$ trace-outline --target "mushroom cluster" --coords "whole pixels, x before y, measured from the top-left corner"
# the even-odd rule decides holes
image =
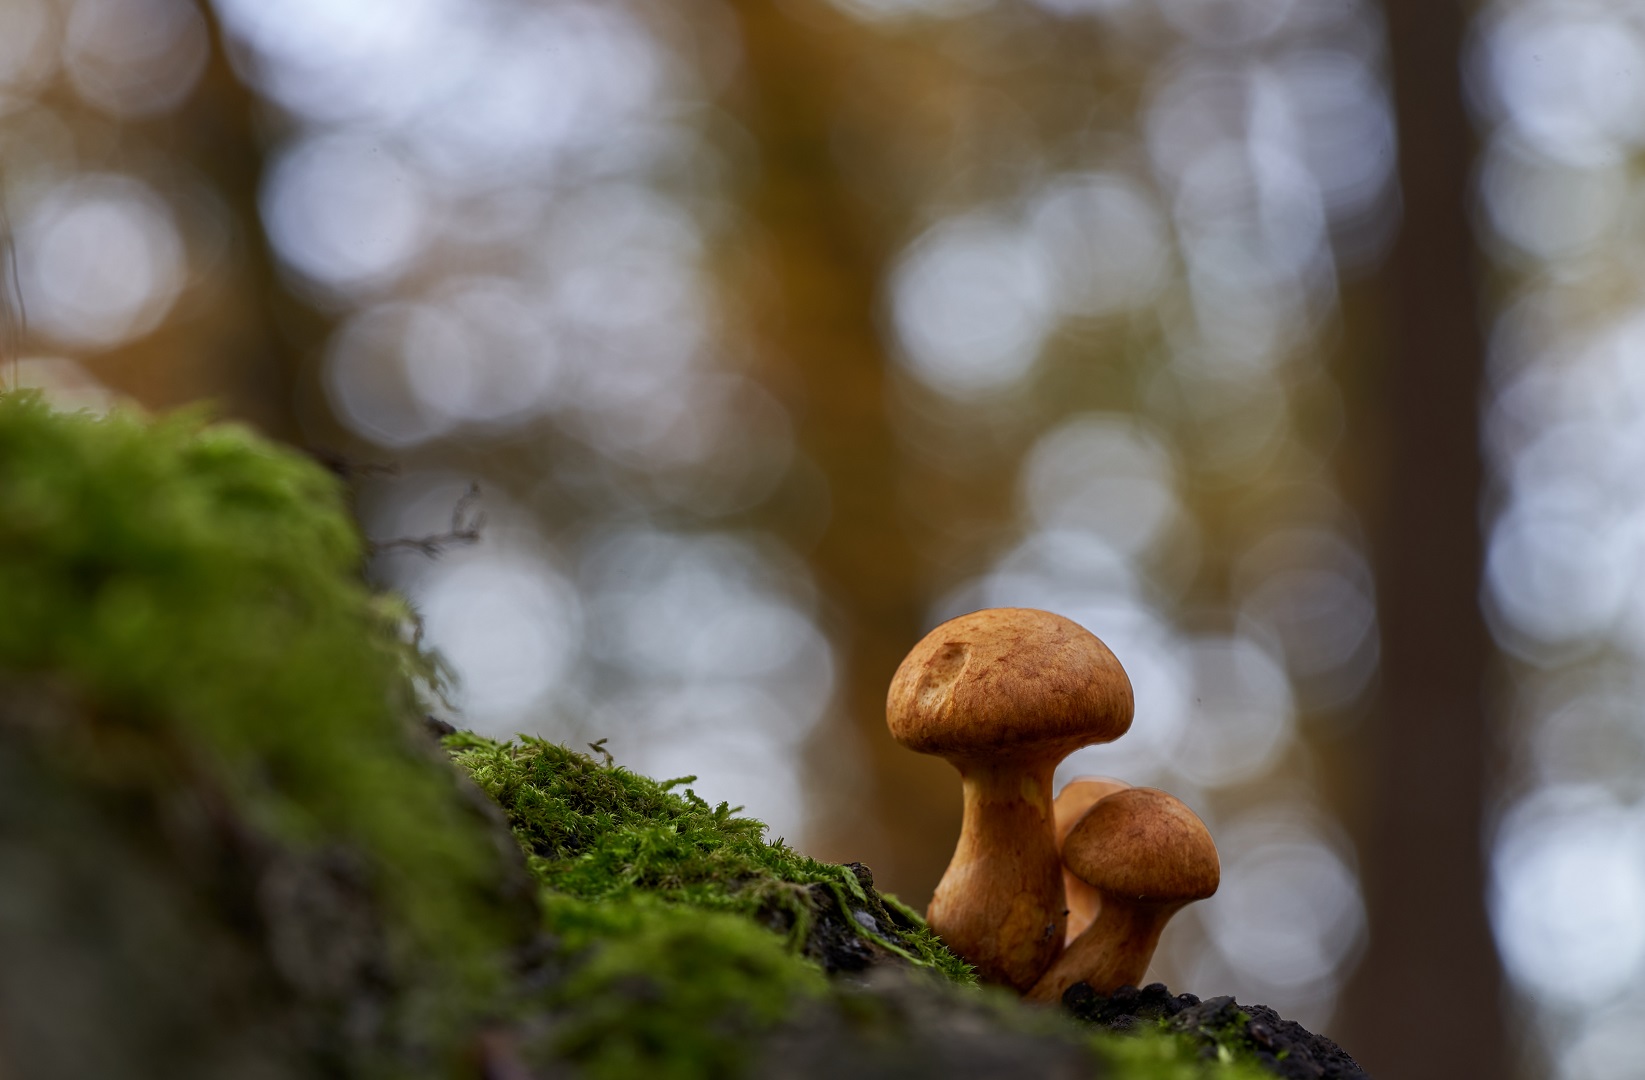
[[[1180,801],[1161,791],[1106,778],[1079,778],[1052,801],[1052,775],[1063,758],[1080,747],[1114,740],[1128,731],[1134,707],[1132,689],[1123,668],[1100,639],[1069,619],[1041,610],[1006,608],[977,611],[940,625],[916,645],[897,670],[888,693],[887,719],[893,737],[909,749],[945,758],[961,773],[964,807],[960,839],[926,914],[931,927],[988,982],[1009,986],[1035,1001],[1055,1001],[1073,984],[1085,981],[1101,993],[1140,982],[1166,921],[1186,903],[1212,895],[1220,877],[1216,850],[1203,823]]]

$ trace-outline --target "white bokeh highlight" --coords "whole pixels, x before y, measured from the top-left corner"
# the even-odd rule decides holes
[[[118,118],[141,119],[173,110],[190,94],[206,65],[211,47],[204,18],[192,0],[74,0],[68,11],[62,57],[71,83],[83,100]]]
[[[713,534],[691,536],[644,529],[622,529],[590,542],[579,578],[589,604],[589,647],[593,657],[619,676],[624,691],[598,706],[590,724],[620,759],[654,775],[698,775],[693,790],[706,799],[747,806],[779,835],[796,837],[806,816],[801,766],[804,745],[829,711],[835,680],[833,649],[816,627],[808,597],[794,593],[794,582],[805,580],[784,550],[768,541]]]
[[[59,31],[59,15],[51,0],[11,0],[0,7],[0,115],[22,105],[52,74],[58,63],[57,39]]]
[[[1645,343],[1645,315],[1630,295],[1596,303],[1618,276],[1633,279],[1637,192],[1630,164],[1645,139],[1645,28],[1630,3],[1499,0],[1483,8],[1467,69],[1486,135],[1480,191],[1490,249],[1517,289],[1502,306],[1493,331],[1486,443],[1497,485],[1483,597],[1498,644],[1515,659],[1512,708],[1517,718],[1514,785],[1493,841],[1490,906],[1498,947],[1537,1046],[1533,1052],[1562,1079],[1611,1080],[1639,1072],[1640,995],[1645,985],[1645,862],[1641,840],[1641,766],[1645,753],[1636,674],[1645,644]]]
[[[374,135],[337,133],[302,138],[282,152],[269,171],[261,197],[263,219],[271,241],[285,262],[305,279],[342,292],[367,291],[389,284],[416,257],[429,230],[430,200],[419,174],[398,158],[392,145]]]
[[[1535,1000],[1572,1007],[1596,1006],[1636,982],[1645,966],[1645,821],[1639,812],[1615,804],[1601,791],[1577,787],[1547,789],[1515,806],[1501,824],[1494,853],[1490,901],[1499,947],[1510,977]]]
[[[21,288],[32,325],[55,343],[85,349],[107,348],[151,331],[161,322],[182,289],[187,268],[185,248],[170,207],[152,188],[136,178],[117,174],[86,174],[55,187],[30,209],[19,228],[18,249]]]
[[[1052,278],[1037,247],[1006,219],[978,213],[944,221],[926,232],[899,259],[890,280],[891,319],[904,367],[933,390],[962,399],[1004,390],[1030,372],[1054,323]]]
[[[1217,836],[1223,860],[1223,880],[1216,896],[1198,906],[1198,915],[1205,926],[1217,956],[1205,958],[1214,966],[1217,960],[1239,974],[1251,993],[1288,1015],[1312,1017],[1328,1012],[1343,970],[1365,945],[1365,914],[1356,871],[1335,840],[1311,824],[1311,807],[1279,802],[1221,824]]]
[[[515,735],[526,711],[559,688],[580,652],[582,613],[574,587],[541,560],[485,552],[449,557],[412,592],[411,599],[421,615],[427,643],[447,661],[457,676],[455,699],[468,724],[484,734],[502,737]]]
[[[1138,419],[1116,414],[1085,414],[1069,418],[1041,437],[1030,451],[1022,470],[1022,498],[1030,520],[1042,528],[1087,531],[1121,552],[1136,557],[1157,544],[1183,513],[1175,491],[1176,471],[1173,455],[1163,440]]]
[[[1553,158],[1578,167],[1609,162],[1645,140],[1645,33],[1635,21],[1627,18],[1622,5],[1539,2],[1499,6],[1500,15],[1486,27],[1483,57],[1477,62],[1496,110],[1525,140]]]
[[[1164,286],[1170,265],[1171,246],[1164,219],[1146,188],[1123,175],[1096,173],[1059,177],[1033,198],[1029,211],[1029,227],[1034,240],[1042,250],[1055,303],[1064,314],[1087,317],[1103,316],[1149,303]]]

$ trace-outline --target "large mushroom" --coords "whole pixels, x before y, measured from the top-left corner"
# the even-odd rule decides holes
[[[1026,990],[1038,980],[1062,947],[1065,927],[1061,866],[1052,825],[1051,784],[1056,764],[1076,748],[1117,738],[1128,730],[1133,712],[1132,689],[1123,669],[1101,640],[1074,622],[1043,610],[1006,608],[977,611],[940,625],[915,646],[894,675],[887,701],[888,724],[894,739],[912,750],[944,757],[961,773],[964,811],[961,834],[952,860],[926,913],[932,928],[987,981]]]
[[[1057,849],[1061,853],[1070,832],[1095,803],[1109,795],[1131,787],[1126,782],[1109,777],[1079,776],[1066,783],[1053,802],[1054,829]],[[1063,866],[1063,881],[1067,912],[1065,941],[1070,944],[1092,923],[1100,907],[1100,893]]]
[[[1099,892],[1101,901],[1095,921],[1067,947],[1026,996],[1033,1001],[1056,1001],[1073,984],[1083,982],[1106,995],[1125,985],[1140,985],[1166,922],[1185,904],[1214,895],[1220,880],[1220,866],[1215,847],[1203,822],[1185,805],[1168,793],[1150,788],[1128,788],[1100,799],[1069,833],[1061,854],[1068,869]]]

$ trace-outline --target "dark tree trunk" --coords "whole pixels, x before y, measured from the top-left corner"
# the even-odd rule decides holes
[[[1467,13],[1459,3],[1386,0],[1392,75],[1400,140],[1404,221],[1383,282],[1388,332],[1384,363],[1381,427],[1387,462],[1380,502],[1373,514],[1383,640],[1382,696],[1369,737],[1374,763],[1366,819],[1366,881],[1370,929],[1369,951],[1351,991],[1349,1040],[1373,1075],[1410,1080],[1506,1075],[1499,968],[1484,907],[1485,864],[1482,825],[1495,747],[1482,692],[1492,645],[1478,605],[1482,544],[1479,510],[1483,477],[1478,428],[1484,360],[1476,267],[1478,253],[1469,225],[1474,136],[1461,97],[1460,55]]]
[[[94,360],[96,371],[110,384],[154,408],[171,408],[204,398],[215,401],[224,416],[251,423],[267,435],[298,446],[308,442],[299,397],[304,392],[305,368],[329,330],[330,320],[288,292],[260,217],[259,198],[272,139],[262,128],[258,96],[243,83],[230,64],[226,34],[211,4],[200,6],[209,28],[210,56],[198,84],[180,108],[140,127],[141,138],[191,172],[204,191],[198,195],[183,187],[174,194],[182,210],[216,219],[228,237],[226,248],[179,310],[153,333],[124,344]],[[216,204],[203,210],[188,203],[207,196]]]
[[[241,319],[221,344],[238,373],[232,399],[233,409],[272,436],[301,445],[305,442],[298,402],[306,359],[325,337],[330,321],[295,300],[286,290],[261,219],[259,195],[269,154],[265,133],[258,131],[258,100],[230,66],[227,34],[211,4],[201,5],[211,31],[212,57],[180,127],[195,142],[181,153],[205,171],[224,200],[232,222],[242,296],[238,308]]]

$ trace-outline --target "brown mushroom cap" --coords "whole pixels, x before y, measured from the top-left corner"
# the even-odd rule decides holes
[[[1069,833],[1061,855],[1068,869],[1108,897],[1123,898],[1129,902],[1179,906],[1214,895],[1220,881],[1220,864],[1214,844],[1205,824],[1181,801],[1158,789],[1136,787],[1118,791],[1098,801]]]
[[[907,748],[952,760],[1060,757],[1082,746],[1114,740],[1128,731],[1133,713],[1133,691],[1123,668],[1101,640],[1070,619],[1037,609],[1002,608],[977,611],[941,624],[913,648],[894,675],[887,701],[888,723],[893,737]]]
[[[1095,776],[1079,776],[1069,781],[1053,800],[1053,820],[1055,839],[1059,857],[1068,835],[1094,804],[1111,794],[1131,787],[1128,783],[1114,778]],[[1064,866],[1062,871],[1067,917],[1065,940],[1071,943],[1091,924],[1101,907],[1101,893]]]
[[[1072,778],[1060,790],[1053,802],[1054,825],[1057,844],[1060,851],[1070,831],[1095,803],[1111,794],[1128,789],[1131,785],[1124,781],[1109,777],[1083,775]]]

